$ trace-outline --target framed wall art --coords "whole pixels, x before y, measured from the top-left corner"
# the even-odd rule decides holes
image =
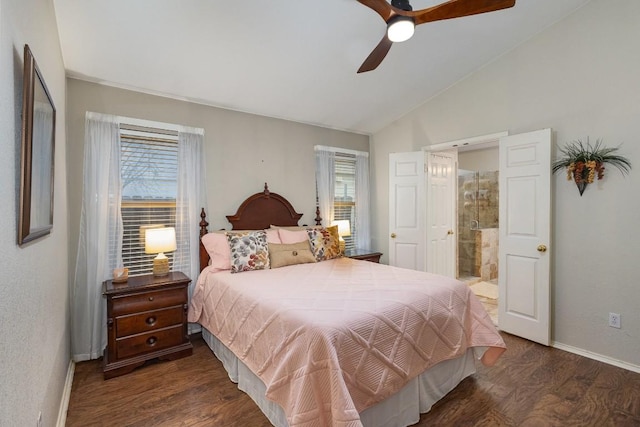
[[[22,127],[21,171],[18,237],[18,244],[21,245],[46,235],[50,233],[53,226],[54,160],[56,110],[50,94],[29,46],[25,44],[24,51],[23,98]]]

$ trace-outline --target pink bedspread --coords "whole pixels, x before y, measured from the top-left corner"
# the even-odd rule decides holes
[[[205,269],[198,279],[189,310],[189,321],[200,323],[236,354],[266,385],[266,397],[282,406],[291,426],[361,426],[359,412],[373,405],[399,390],[410,380],[438,362],[460,356],[471,346],[489,347],[482,359],[485,364],[493,364],[506,347],[480,302],[464,283],[445,277],[363,261],[343,258],[324,262],[233,274]]]

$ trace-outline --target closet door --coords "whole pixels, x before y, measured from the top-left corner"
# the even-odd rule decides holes
[[[425,161],[423,151],[418,152],[398,153],[391,153],[389,159],[389,264],[404,268],[425,271],[426,265],[425,251],[426,247],[425,190]]]

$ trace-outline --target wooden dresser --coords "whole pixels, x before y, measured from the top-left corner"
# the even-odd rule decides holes
[[[382,253],[369,250],[365,249],[349,249],[351,250],[346,250],[344,256],[354,259],[364,260],[372,262],[379,263],[380,258],[382,255]]]
[[[171,360],[191,355],[192,349],[187,330],[188,286],[191,280],[181,272],[171,272],[168,276],[156,277],[149,275],[130,277],[126,283],[114,283],[110,280],[103,283],[103,294],[107,299],[107,317],[108,343],[104,353],[103,370],[105,379],[125,374],[142,365],[148,360],[156,358]]]

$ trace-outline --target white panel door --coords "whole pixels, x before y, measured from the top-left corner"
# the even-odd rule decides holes
[[[399,267],[425,271],[425,224],[424,211],[425,195],[424,172],[424,154],[421,152],[391,153],[389,159],[389,264]]]
[[[456,261],[457,245],[455,232],[456,228],[456,213],[457,171],[456,167],[457,153],[449,151],[426,152],[427,172],[426,176],[427,196],[426,208],[427,212],[427,223],[426,236],[427,246],[426,250],[427,262],[426,271],[451,277],[456,279]]]
[[[550,262],[551,164],[550,154],[551,142],[551,129],[538,131],[501,138],[499,148],[499,233],[499,326],[502,330],[545,345],[550,343]]]

